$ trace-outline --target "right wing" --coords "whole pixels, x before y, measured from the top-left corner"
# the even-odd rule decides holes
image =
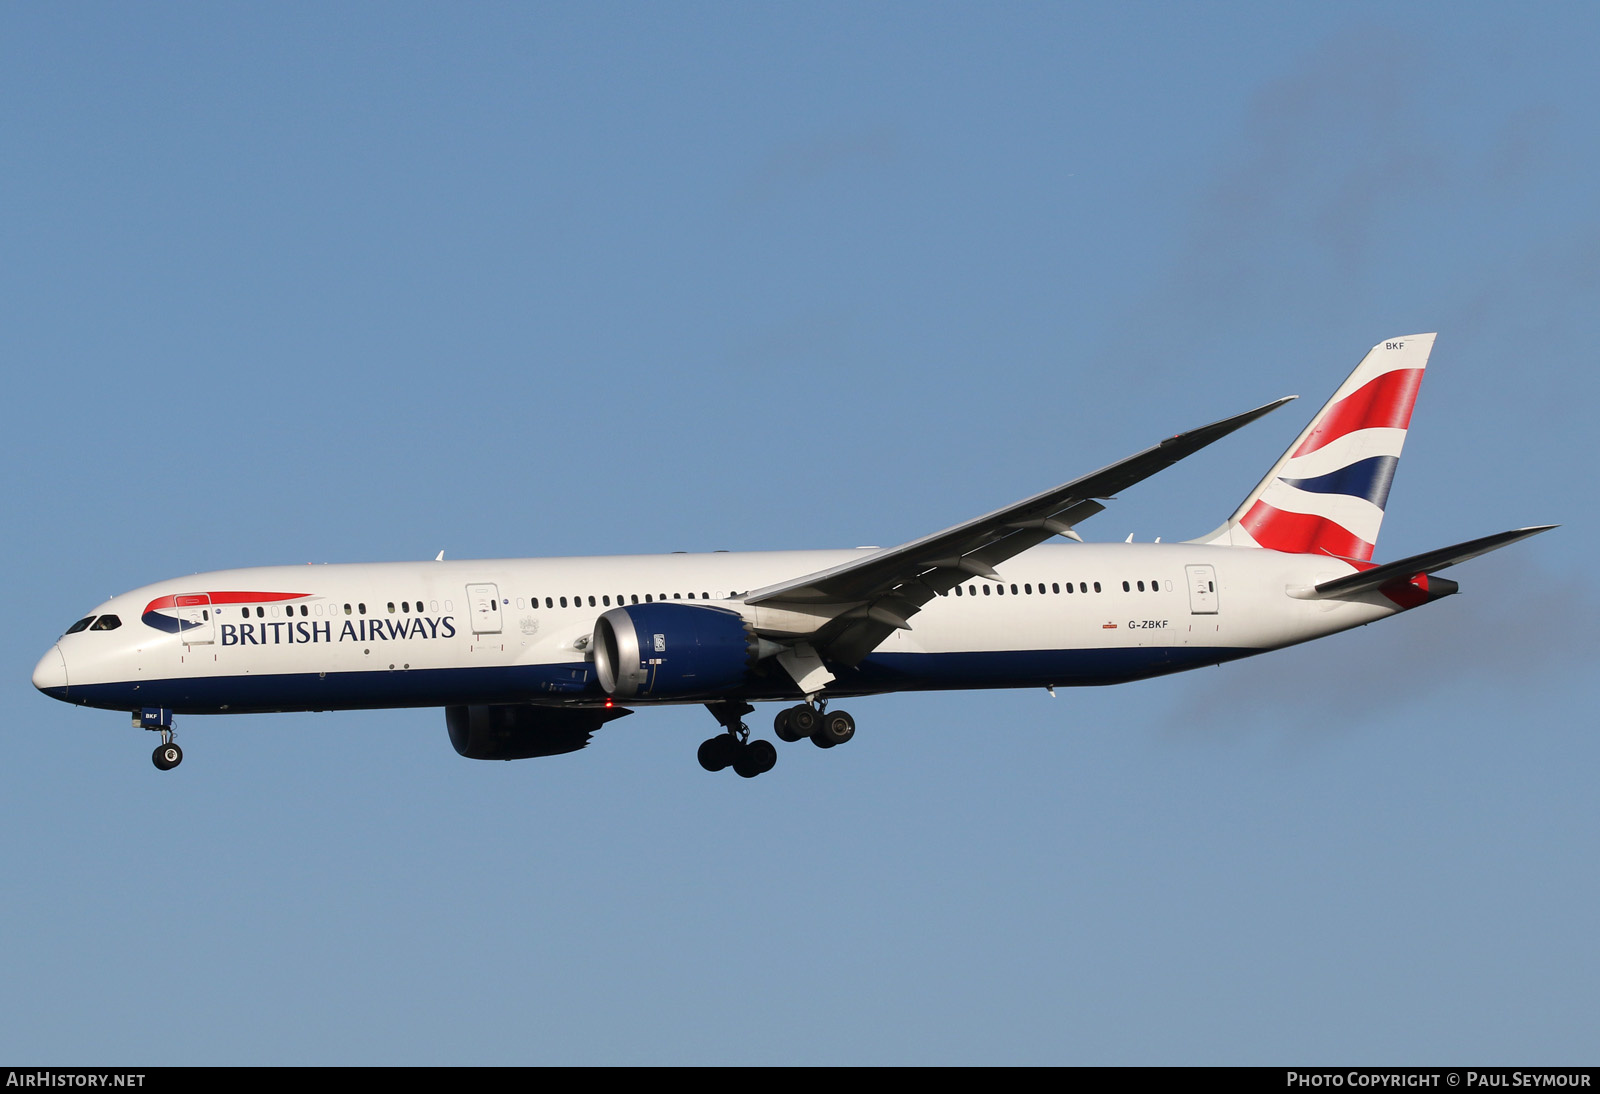
[[[975,575],[998,581],[994,567],[1058,534],[1078,538],[1071,527],[1105,508],[1100,502],[1162,470],[1292,400],[1292,396],[1175,436],[1090,474],[950,528],[807,575],[747,593],[741,600],[757,609],[757,629],[777,637],[802,640],[830,659],[854,666],[896,629],[909,629],[908,620],[931,599]]]

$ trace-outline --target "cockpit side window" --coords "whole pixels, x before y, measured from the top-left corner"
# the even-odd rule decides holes
[[[94,631],[107,631],[114,630],[121,626],[121,622],[118,616],[110,614],[99,617],[95,622],[90,629]]]
[[[93,621],[95,617],[92,616],[81,619],[70,626],[65,632],[65,634],[72,634],[80,632],[88,628]]]

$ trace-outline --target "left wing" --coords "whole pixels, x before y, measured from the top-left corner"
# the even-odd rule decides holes
[[[817,572],[747,593],[741,600],[757,608],[756,630],[778,637],[801,638],[811,649],[845,665],[855,665],[896,629],[910,629],[908,620],[930,600],[974,575],[998,581],[994,567],[1058,534],[1077,539],[1072,526],[1105,508],[1099,501],[1164,469],[1290,401],[1292,396],[1175,436],[1095,472],[945,530]],[[800,676],[790,659],[779,657],[790,672]],[[801,650],[800,658],[813,661],[816,654]]]

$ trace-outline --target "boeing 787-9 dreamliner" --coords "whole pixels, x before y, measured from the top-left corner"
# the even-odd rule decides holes
[[[1390,338],[1373,348],[1229,518],[1207,536],[1176,543],[1085,543],[1076,528],[1116,494],[1290,401],[1286,398],[1178,435],[1097,471],[939,532],[887,549],[647,555],[263,567],[222,571],[163,581],[110,599],[71,625],[36,665],[32,682],[45,694],[68,703],[132,713],[134,725],[161,732],[153,763],[164,771],[180,764],[173,715],[443,706],[451,743],[466,758],[517,759],[576,751],[610,720],[659,703],[704,704],[723,728],[698,748],[701,766],[752,777],[773,768],[778,750],[743,723],[756,702],[782,702],[773,727],[779,739],[831,748],[849,741],[857,728],[838,700],[897,691],[1104,685],[1209,666],[1315,639],[1416,608],[1458,591],[1439,571],[1554,526],[1524,527],[1378,565],[1372,559],[1391,484],[1435,335]]]

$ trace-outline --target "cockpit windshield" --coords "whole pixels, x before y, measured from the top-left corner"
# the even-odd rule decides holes
[[[108,614],[97,617],[91,616],[79,620],[66,630],[65,634],[74,634],[85,630],[100,631],[109,631],[117,629],[121,626],[120,618],[112,614]]]

